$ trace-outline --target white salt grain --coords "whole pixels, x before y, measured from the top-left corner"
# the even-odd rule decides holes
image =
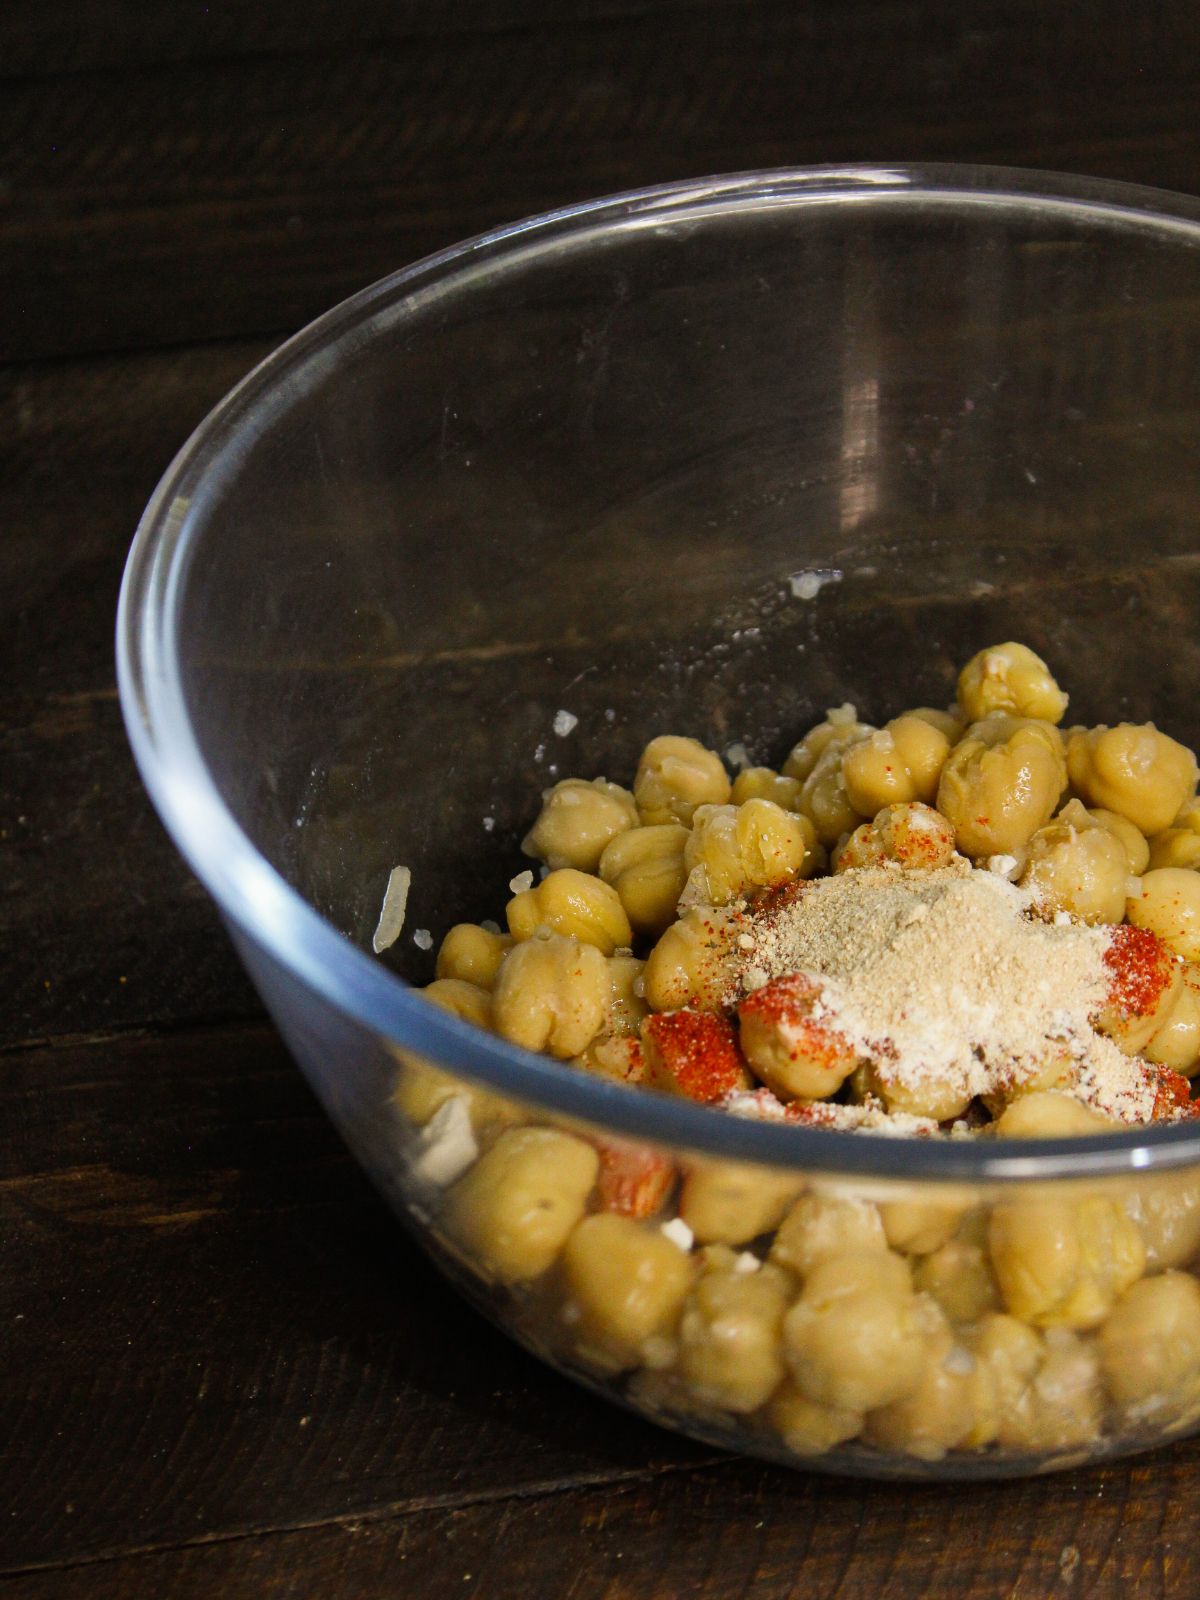
[[[528,869],[518,874],[511,879],[508,886],[513,895],[523,893],[532,888],[534,879],[532,870]]]
[[[431,932],[425,928],[419,928],[414,931],[412,936],[414,945],[422,951],[427,951],[432,948],[433,941]]]
[[[577,727],[579,718],[567,710],[561,709],[555,713],[553,721],[553,732],[560,738],[568,736]]]
[[[694,1239],[694,1235],[691,1229],[683,1219],[677,1217],[661,1225],[662,1234],[684,1252],[690,1252]]]

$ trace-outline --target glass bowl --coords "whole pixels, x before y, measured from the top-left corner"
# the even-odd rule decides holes
[[[955,667],[984,644],[1018,637],[1050,660],[1082,721],[1150,719],[1193,746],[1200,738],[1196,516],[1200,503],[1200,202],[1149,190],[1043,174],[947,167],[773,171],[664,187],[561,210],[469,241],[367,288],[294,337],[246,378],[189,439],[155,492],[132,547],[117,620],[122,704],[144,781],[179,847],[212,894],[272,1015],[353,1152],[444,1271],[500,1326],[562,1370],[663,1423],[767,1458],[877,1476],[978,1477],[1031,1472],[1143,1447],[1195,1428],[1200,1417],[1200,1291],[1188,1268],[1200,1248],[1200,1136],[1188,1126],[1044,1141],[907,1141],[748,1121],[590,1076],[509,1045],[415,995],[450,924],[498,915],[544,785],[570,773],[629,781],[641,746],[665,730],[776,761],[826,707],[851,699],[870,720],[952,698]],[[999,1239],[1018,1232],[1051,1309],[1013,1317],[993,1271]],[[781,1340],[781,1321],[830,1254],[814,1358]],[[404,933],[382,960],[369,947],[390,868],[413,871]],[[650,1170],[669,1173],[659,1212],[639,1222],[611,1210],[611,1195]],[[760,1264],[785,1217],[798,1244],[785,1271]]]

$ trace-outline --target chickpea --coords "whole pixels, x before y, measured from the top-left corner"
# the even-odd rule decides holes
[[[581,1053],[571,1059],[571,1065],[577,1069],[627,1085],[638,1085],[646,1082],[647,1070],[640,1039],[632,1035],[605,1032],[596,1036]]]
[[[882,1203],[879,1209],[888,1245],[898,1252],[914,1256],[929,1255],[943,1247],[955,1234],[966,1212],[967,1206],[959,1201],[916,1198],[903,1198]]]
[[[1146,1246],[1146,1270],[1148,1274],[1187,1265],[1200,1253],[1200,1183],[1187,1175],[1167,1175],[1158,1179],[1140,1183],[1125,1196],[1123,1203],[1127,1214],[1138,1228]]]
[[[492,989],[502,959],[514,942],[510,936],[492,932],[476,924],[461,923],[453,926],[444,937],[437,957],[436,972],[438,980],[464,980],[485,990]]]
[[[832,747],[842,746],[873,731],[871,725],[859,722],[855,707],[849,703],[827,711],[825,721],[814,726],[793,748],[783,765],[782,771],[784,775],[804,783],[812,773],[819,759]]]
[[[1148,1042],[1143,1044],[1139,1053],[1152,1062],[1166,1067],[1184,1076],[1193,1077],[1200,1068],[1200,967],[1186,963],[1181,970],[1182,982],[1177,992],[1155,1011],[1156,1030]]]
[[[694,1274],[690,1257],[655,1228],[614,1212],[599,1212],[577,1223],[563,1247],[561,1266],[569,1310],[577,1315],[576,1332],[581,1347],[595,1346],[598,1352],[622,1365],[637,1365],[647,1341],[673,1333]]]
[[[1001,1430],[1002,1420],[1028,1411],[1028,1393],[1043,1358],[1043,1340],[1037,1332],[1015,1318],[1001,1312],[986,1316],[965,1334],[980,1370],[990,1381],[990,1406],[981,1404],[974,1428],[963,1442],[967,1447],[979,1448],[994,1441]]]
[[[1120,1299],[1101,1328],[1098,1337],[1102,1373],[1111,1397],[1120,1406],[1138,1406],[1142,1416],[1174,1406],[1185,1394],[1192,1399],[1200,1377],[1200,1286],[1189,1274],[1169,1271],[1134,1284]]]
[[[723,1015],[685,1008],[679,1011],[651,1014],[642,1028],[642,1041],[647,1070],[646,1081],[659,1090],[706,1104],[718,1103],[733,1091],[751,1088],[751,1080],[739,1052],[733,1027]]]
[[[917,707],[905,714],[922,719],[943,734],[951,746],[960,740],[967,722],[957,710],[944,710],[927,707]]]
[[[833,865],[837,872],[894,862],[907,870],[935,870],[948,864],[955,852],[954,828],[936,810],[919,802],[885,806],[872,821],[856,828],[834,854]]]
[[[1069,698],[1059,688],[1045,662],[1026,646],[1013,641],[979,651],[959,674],[957,699],[967,721],[975,722],[998,712],[1060,723],[1066,710]]]
[[[781,1346],[781,1329],[792,1286],[788,1276],[767,1265],[749,1274],[731,1270],[705,1272],[692,1288],[680,1322],[678,1371],[702,1401],[739,1414],[754,1411],[767,1401],[786,1375]]]
[[[1035,831],[1029,840],[1027,862],[1018,882],[1032,891],[1038,904],[1047,914],[1064,911],[1088,924],[1117,923],[1123,919],[1130,870],[1127,849],[1115,832],[1095,823],[1081,803],[1073,799],[1048,823]]]
[[[814,825],[819,842],[828,849],[836,844],[842,835],[854,829],[863,818],[849,798],[844,774],[844,765],[847,754],[872,735],[872,730],[847,740],[838,739],[829,743],[804,782],[798,804],[800,810]]]
[[[1101,1322],[1117,1299],[1144,1271],[1146,1253],[1141,1234],[1116,1201],[1096,1196],[1081,1199],[1029,1198],[996,1204],[988,1231],[991,1262],[1007,1310],[1026,1321],[1042,1327],[1092,1328]]]
[[[510,932],[517,941],[530,939],[541,927],[592,945],[608,956],[618,947],[631,947],[633,940],[632,930],[617,891],[598,877],[568,867],[551,872],[541,883],[516,895],[508,904],[506,911]]]
[[[1145,837],[1136,825],[1117,813],[1103,808],[1090,807],[1087,813],[1094,823],[1114,833],[1125,847],[1130,873],[1139,876],[1149,864],[1150,847]]]
[[[1111,1037],[1125,1053],[1134,1054],[1145,1049],[1170,1018],[1184,988],[1184,967],[1152,930],[1123,926],[1112,929],[1105,959],[1110,973],[1110,991],[1093,1022],[1098,1030]],[[1134,973],[1134,982],[1121,975],[1126,971]]]
[[[518,944],[505,956],[498,974],[492,1002],[496,1030],[505,1038],[528,1049],[550,1053],[564,1059],[580,1055],[603,1028],[612,988],[607,962],[597,946],[557,934],[535,936]]]
[[[789,1450],[802,1457],[818,1456],[840,1444],[856,1437],[861,1431],[864,1419],[861,1412],[820,1405],[809,1398],[792,1381],[784,1382],[772,1399],[768,1411],[769,1420]]]
[[[622,1139],[610,1138],[594,1141],[600,1157],[598,1184],[598,1201],[601,1209],[637,1219],[645,1219],[658,1215],[675,1183],[677,1171],[674,1161],[656,1148]]]
[[[926,1340],[907,1265],[895,1254],[874,1252],[825,1260],[810,1273],[799,1299],[784,1317],[784,1352],[793,1380],[804,1395],[821,1405],[862,1413],[908,1397],[917,1388],[922,1375]]]
[[[634,795],[642,823],[653,825],[676,822],[689,826],[696,808],[704,804],[724,804],[730,799],[730,780],[719,757],[692,738],[665,735],[651,740],[642,753],[635,778]]]
[[[591,781],[569,777],[544,792],[542,809],[533,827],[521,845],[525,853],[541,860],[553,869],[570,867],[589,873],[595,872],[605,846],[621,832],[637,826],[639,818],[633,795],[623,788],[600,777]]]
[[[971,1325],[999,1307],[999,1295],[991,1269],[986,1246],[965,1238],[954,1238],[921,1259],[914,1265],[914,1284],[917,1289],[932,1296],[952,1323]]]
[[[1147,846],[1147,863],[1153,869],[1168,868],[1200,870],[1200,832],[1192,827],[1173,826],[1154,836]]]
[[[996,1440],[1002,1447],[1031,1452],[1061,1451],[1091,1444],[1100,1434],[1103,1416],[1099,1363],[1094,1347],[1065,1328],[1051,1328],[1040,1342],[1039,1363],[1029,1382],[1010,1405],[999,1407]]]
[[[401,1068],[392,1096],[392,1104],[413,1126],[424,1127],[452,1098],[464,1101],[476,1138],[486,1138],[513,1119],[516,1110],[498,1096],[440,1069],[417,1053],[396,1049]],[[492,1019],[491,996],[484,990],[460,979],[439,979],[420,992],[424,998],[451,1014],[482,1028],[489,1029]]]
[[[1149,869],[1138,881],[1138,893],[1128,899],[1124,913],[1131,925],[1153,931],[1169,948],[1189,962],[1200,962],[1200,872],[1174,866]]]
[[[798,1199],[782,1221],[771,1244],[770,1261],[804,1279],[824,1260],[888,1252],[888,1243],[878,1208],[872,1203],[856,1196],[826,1190],[812,1189]]]
[[[773,980],[744,999],[738,1007],[741,1048],[757,1074],[774,1092],[786,1098],[824,1099],[838,1089],[856,1066],[857,1057],[851,1044],[819,1015],[820,984],[805,973],[796,973]]]
[[[975,1356],[956,1340],[939,1308],[932,1302],[925,1302],[922,1309],[926,1340],[918,1381],[911,1393],[869,1413],[864,1430],[864,1439],[878,1448],[902,1452],[928,1461],[940,1460],[947,1451],[961,1445],[977,1426],[979,1375]]]
[[[599,1158],[594,1148],[583,1140],[549,1128],[526,1127],[507,1130],[447,1194],[446,1226],[471,1258],[499,1281],[513,1283],[535,1279],[551,1266],[583,1213],[598,1172]]]
[[[649,1008],[643,996],[645,963],[628,952],[619,951],[608,958],[607,964],[611,988],[605,1016],[605,1031],[618,1035],[639,1036],[642,1022],[649,1012]]]
[[[937,789],[937,809],[954,827],[958,849],[972,859],[1021,852],[1032,834],[1051,817],[1067,779],[1060,734],[1051,724],[998,715],[972,725],[947,759]]]
[[[684,851],[690,836],[687,828],[677,822],[654,826],[633,828],[616,835],[604,849],[599,865],[600,878],[615,888],[634,931],[645,936],[657,937],[672,923],[688,874],[684,862]]]
[[[798,778],[785,776],[767,767],[751,767],[743,770],[734,778],[731,794],[732,803],[737,807],[752,799],[764,799],[772,801],[786,811],[795,811],[802,785]]]
[[[685,1165],[678,1213],[700,1244],[742,1245],[776,1228],[796,1195],[801,1181],[788,1175],[734,1162],[694,1159]]]
[[[1162,832],[1170,825],[1194,789],[1197,777],[1196,758],[1190,750],[1161,733],[1151,723],[1143,725],[1122,724],[1111,728],[1104,726],[1072,732],[1067,747],[1067,765],[1072,787],[1087,804],[1111,810],[1133,822],[1147,837]]]
[[[948,737],[924,717],[907,713],[887,723],[883,728],[846,748],[842,758],[842,775],[848,802],[861,816],[872,817],[884,806],[914,802],[931,803],[937,791],[939,776],[951,748]]]
[[[1069,1098],[1079,1080],[1079,1064],[1066,1046],[1047,1041],[1041,1061],[1035,1064],[1026,1064],[1022,1069],[1024,1076],[1013,1075],[1009,1080],[1000,1082],[981,1098],[987,1111],[998,1120],[1007,1109],[1021,1099],[1048,1091],[1060,1092]],[[1025,1135],[1018,1135],[1010,1132],[1010,1136],[1042,1136],[1035,1132]]]
[[[663,933],[647,959],[644,975],[645,996],[653,1010],[675,1010],[690,1005],[713,1010],[721,1008],[733,979],[737,953],[734,941],[741,921],[737,913],[717,908],[692,907]]]
[[[690,874],[685,903],[695,889],[702,904],[723,905],[752,889],[776,886],[798,875],[811,875],[816,863],[816,833],[809,818],[785,811],[768,799],[750,799],[740,806],[698,806],[683,858]]]
[[[858,1103],[869,1098],[881,1099],[889,1111],[926,1118],[941,1122],[954,1120],[965,1112],[973,1097],[969,1089],[951,1076],[940,1078],[933,1074],[910,1081],[894,1071],[883,1059],[862,1064],[852,1083],[853,1096]]]

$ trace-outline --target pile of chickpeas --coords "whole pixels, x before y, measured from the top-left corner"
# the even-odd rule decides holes
[[[586,1130],[530,1122],[528,1111],[406,1055],[395,1092],[415,1184],[430,1190],[442,1240],[476,1274],[511,1291],[528,1335],[566,1361],[615,1380],[646,1410],[742,1430],[807,1458],[859,1440],[872,1450],[935,1461],[950,1452],[1007,1452],[1049,1460],[1076,1459],[1117,1440],[1183,1430],[1200,1420],[1200,1285],[1187,1269],[1200,1252],[1200,1178],[1185,1172],[1123,1187],[1047,1185],[1005,1190],[990,1202],[960,1186],[870,1187],[672,1152]],[[1200,1060],[1200,820],[1195,756],[1151,725],[1061,729],[1067,702],[1043,660],[1011,642],[982,651],[963,668],[953,710],[919,708],[871,729],[848,706],[828,713],[776,770],[753,766],[731,778],[720,758],[693,739],[662,735],[645,747],[631,791],[606,780],[567,779],[550,789],[524,847],[544,871],[508,901],[506,931],[460,923],[444,936],[429,1001],[575,1070],[661,1091],[695,1094],[645,1043],[655,1013],[717,1014],[726,1003],[738,915],[759,896],[797,879],[892,861],[911,872],[943,866],[957,853],[1033,889],[1042,910],[1094,925],[1130,922],[1161,939],[1171,968],[1151,1011],[1116,1013],[1102,1024],[1125,1050],[1191,1077]],[[1112,1126],[1043,1073],[993,1103],[981,1137],[1059,1137],[1100,1132]],[[882,1100],[889,1110],[944,1117],[934,1084],[925,1107],[851,1064],[825,1094]],[[780,1086],[748,1056],[745,1083],[765,1082],[780,1099],[805,1101],[804,1076]]]

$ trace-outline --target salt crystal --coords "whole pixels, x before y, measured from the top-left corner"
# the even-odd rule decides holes
[[[748,1275],[758,1271],[761,1264],[758,1257],[750,1252],[741,1252],[736,1258],[733,1265],[733,1271],[740,1275]]]
[[[809,601],[816,598],[822,588],[829,584],[840,582],[844,573],[839,569],[810,569],[791,574],[788,581],[792,595],[798,600]]]
[[[568,710],[560,709],[555,713],[553,721],[553,732],[560,738],[568,736],[578,725],[579,718]]]
[[[532,888],[534,879],[532,870],[528,869],[510,879],[508,887],[513,894],[520,894],[526,892]]]
[[[440,1106],[421,1133],[418,1153],[413,1163],[413,1173],[419,1179],[445,1188],[456,1181],[477,1159],[479,1152],[472,1127],[468,1102],[463,1095],[453,1095]]]
[[[694,1240],[694,1235],[692,1230],[682,1218],[677,1217],[661,1225],[661,1233],[679,1248],[686,1253],[690,1251]]]
[[[414,945],[422,951],[427,951],[432,947],[433,941],[431,932],[425,928],[419,928],[414,931],[412,936]]]

